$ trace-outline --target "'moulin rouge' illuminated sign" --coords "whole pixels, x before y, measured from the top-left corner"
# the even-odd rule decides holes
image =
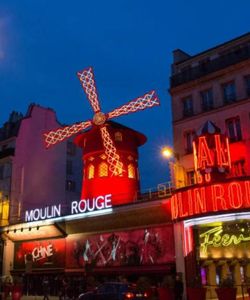
[[[201,186],[198,185],[191,188],[181,190],[177,192],[172,196],[170,201],[171,211],[172,220],[187,219],[192,217],[222,212],[249,209],[250,207],[250,180],[239,180],[237,181],[228,181],[228,182],[212,184]]]
[[[193,147],[194,165],[198,180],[198,183],[207,182],[211,182],[211,173],[224,173],[231,168],[231,163],[229,143],[227,137],[221,134],[206,134],[208,135],[203,135],[196,138],[193,143]]]
[[[73,201],[71,202],[71,206],[69,214],[72,215],[76,214],[87,213],[107,209],[112,207],[112,194],[108,194],[103,196],[101,195],[97,197],[89,199],[83,199],[79,201]],[[62,215],[61,204],[56,205],[48,206],[47,206],[43,208],[38,208],[30,210],[25,211],[25,222],[29,222],[48,219],[59,217]]]

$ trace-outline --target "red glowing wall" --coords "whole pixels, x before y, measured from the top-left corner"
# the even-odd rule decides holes
[[[27,242],[15,242],[14,265],[14,269],[25,269],[26,261],[29,258],[27,257],[32,255],[32,269],[49,268],[64,268],[65,262],[65,239],[54,239],[50,240],[46,240]]]
[[[146,142],[146,137],[143,135],[129,128],[114,122],[108,122],[107,129],[117,150],[117,152],[123,165],[123,171],[121,175],[114,175],[108,169],[108,173],[100,175],[100,167],[101,163],[105,163],[108,165],[99,128],[95,127],[88,131],[80,135],[75,139],[75,143],[83,149],[83,167],[84,165],[83,175],[81,199],[91,199],[101,195],[110,194],[112,195],[112,205],[117,205],[132,202],[136,200],[140,187],[138,167],[138,147],[142,145]],[[130,167],[133,169],[132,172],[128,172]],[[90,168],[92,168],[92,172],[90,175]]]

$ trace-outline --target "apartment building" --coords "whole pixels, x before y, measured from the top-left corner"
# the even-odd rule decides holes
[[[193,150],[192,142],[198,130],[208,121],[212,122],[221,129],[221,132],[227,134],[229,138],[232,155],[232,168],[230,176],[242,176],[250,174],[250,158],[248,154],[250,149],[250,40],[250,33],[195,55],[190,55],[179,49],[174,51],[174,59],[170,81],[170,91],[172,99],[173,130],[174,142],[174,149],[179,161],[179,179],[176,183],[177,187],[189,185],[196,183],[192,156]]]
[[[72,139],[55,146],[49,150],[46,149],[43,139],[43,133],[50,130],[61,126],[57,120],[55,112],[51,109],[32,104],[29,107],[25,116],[17,112],[12,112],[7,120],[0,129],[0,193],[1,205],[0,209],[1,225],[5,225],[18,222],[23,216],[26,210],[48,205],[63,203],[66,207],[69,201],[80,199],[82,170],[81,150],[74,145]]]
[[[187,286],[191,286],[193,279],[199,277],[202,284],[207,287],[206,299],[212,299],[216,297],[215,287],[223,283],[224,279],[229,277],[233,280],[240,296],[245,291],[242,286],[247,282],[250,275],[250,254],[247,240],[250,234],[248,216],[249,207],[248,202],[249,192],[248,190],[250,171],[250,35],[249,33],[197,54],[191,55],[179,49],[173,51],[173,58],[172,71],[170,79],[170,91],[172,104],[173,130],[175,161],[172,165],[172,177],[176,190],[171,200],[172,218],[178,221],[174,226],[175,237],[176,265],[177,271],[183,273]],[[197,173],[197,141],[202,141],[198,156],[204,167],[203,176],[209,180],[201,182],[200,170]],[[211,137],[219,139],[228,139],[228,148],[211,148]],[[218,156],[222,153],[224,161],[228,155],[228,169],[226,173],[224,168],[218,167]],[[225,238],[229,238],[228,243],[221,242]],[[212,173],[216,168],[216,174]],[[244,236],[243,240],[238,239]],[[238,243],[233,243],[237,239]]]

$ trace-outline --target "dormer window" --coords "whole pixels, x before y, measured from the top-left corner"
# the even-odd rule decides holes
[[[123,142],[122,141],[122,133],[120,132],[115,132],[115,141]]]

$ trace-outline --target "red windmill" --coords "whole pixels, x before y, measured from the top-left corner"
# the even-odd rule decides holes
[[[109,169],[113,175],[120,175],[123,170],[123,166],[114,143],[107,129],[106,121],[119,116],[124,115],[148,108],[159,104],[159,101],[154,90],[151,91],[106,114],[101,111],[93,71],[91,67],[77,73],[79,79],[90,103],[94,111],[93,119],[82,122],[76,123],[72,125],[63,127],[53,131],[44,134],[46,146],[47,148],[72,136],[91,126],[98,126],[101,134],[104,151],[107,157],[107,161],[109,165]]]

